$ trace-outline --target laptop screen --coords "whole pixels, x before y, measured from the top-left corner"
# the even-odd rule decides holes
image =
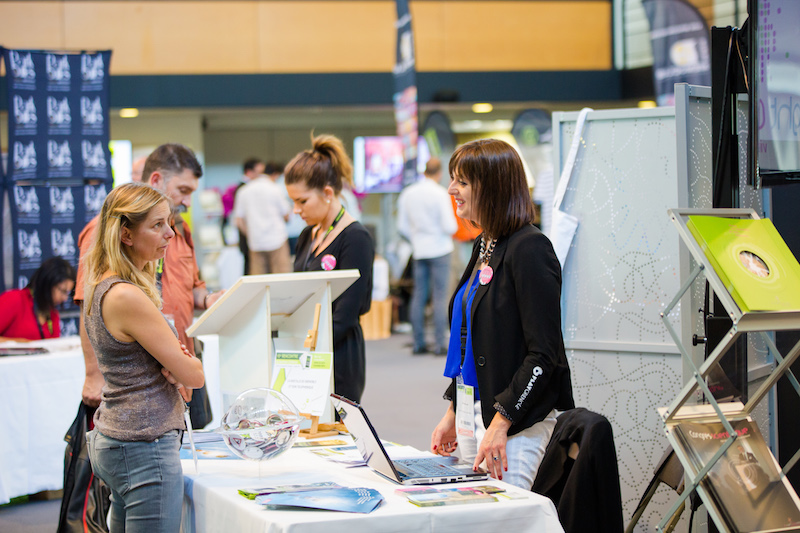
[[[380,441],[375,430],[367,418],[361,406],[341,396],[331,394],[334,408],[352,436],[359,451],[369,467],[387,477],[399,482],[401,479]]]

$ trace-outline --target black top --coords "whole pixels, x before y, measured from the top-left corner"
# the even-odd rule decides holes
[[[535,226],[527,225],[511,235],[498,239],[489,264],[493,271],[490,282],[478,286],[470,311],[473,352],[484,424],[488,428],[497,410],[513,422],[508,434],[513,435],[541,421],[554,408],[564,410],[574,407],[569,368],[562,339],[560,302],[561,288],[561,268],[549,240]],[[471,259],[459,283],[459,287],[467,282],[478,260],[479,238],[474,247]],[[445,398],[455,401],[455,381],[445,393]],[[453,300],[449,309],[452,316]]]
[[[295,271],[322,271],[323,257],[329,264],[331,256],[335,261],[335,270],[357,269],[362,275],[332,303],[334,359],[334,392],[356,402],[360,402],[365,383],[365,349],[363,335],[358,318],[370,310],[372,286],[372,270],[374,259],[374,248],[371,236],[362,224],[354,222],[348,226],[320,253],[306,262],[312,242],[312,226],[305,228],[298,238],[294,267]]]

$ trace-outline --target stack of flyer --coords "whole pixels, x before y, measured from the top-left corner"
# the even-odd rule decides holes
[[[412,504],[422,507],[477,503],[487,503],[499,501],[493,494],[504,491],[502,489],[490,486],[482,486],[478,487],[467,487],[447,488],[425,487],[398,488],[395,492],[406,497]]]

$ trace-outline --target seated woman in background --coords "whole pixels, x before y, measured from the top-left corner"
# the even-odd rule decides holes
[[[33,274],[26,288],[10,290],[0,295],[0,342],[11,341],[24,342],[34,340],[56,338],[60,336],[60,319],[57,307],[67,301],[75,286],[76,270],[70,263],[60,257],[51,257],[43,262]]]

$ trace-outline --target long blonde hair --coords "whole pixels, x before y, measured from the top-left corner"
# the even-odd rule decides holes
[[[156,285],[156,263],[152,261],[147,263],[141,271],[131,261],[121,240],[123,226],[133,230],[145,220],[152,209],[163,202],[170,204],[169,198],[148,185],[134,182],[122,185],[111,191],[104,202],[95,231],[93,244],[87,255],[85,266],[87,275],[86,288],[87,315],[91,314],[91,304],[96,287],[106,271],[113,271],[123,279],[140,287],[157,308],[161,308],[161,297]]]

